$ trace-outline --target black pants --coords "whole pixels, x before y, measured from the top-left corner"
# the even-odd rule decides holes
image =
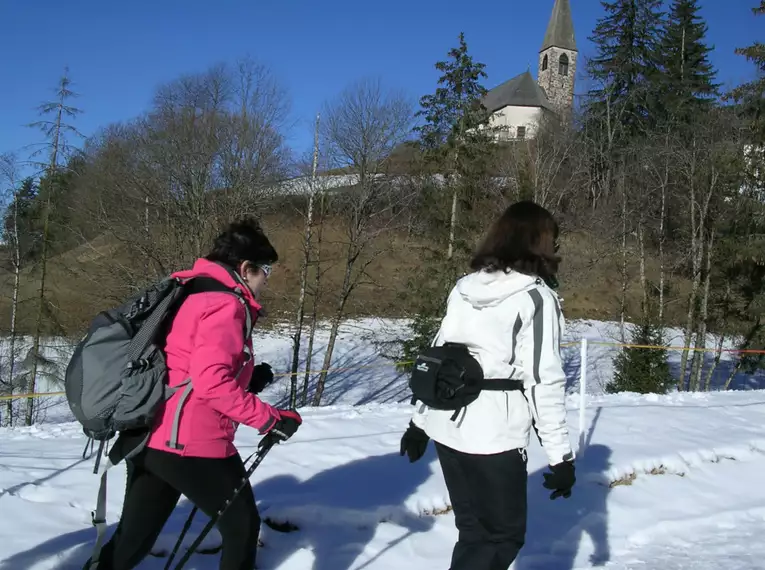
[[[438,456],[449,493],[459,537],[453,551],[450,570],[508,570],[525,542],[527,508],[527,475],[525,451],[519,449],[492,455],[474,455],[460,452],[435,442]]]
[[[99,570],[129,570],[135,568],[149,553],[181,496],[185,496],[210,518],[233,494],[247,472],[239,454],[225,459],[215,459],[179,456],[158,450],[147,448],[132,460],[127,461],[128,474],[126,493],[121,518],[115,533],[102,549]],[[261,522],[251,487],[247,485],[232,503],[216,525],[222,538],[220,570],[253,570],[255,563],[255,557]]]

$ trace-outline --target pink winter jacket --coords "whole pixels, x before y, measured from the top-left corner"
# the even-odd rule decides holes
[[[244,354],[245,309],[241,302],[231,294],[215,292],[190,295],[182,304],[170,328],[165,347],[170,387],[179,387],[187,378],[191,380],[190,387],[181,387],[158,413],[148,443],[148,447],[181,455],[214,458],[225,458],[235,454],[234,438],[238,424],[245,424],[264,433],[281,417],[277,410],[246,390],[251,378],[254,362]],[[191,270],[175,273],[175,277],[209,276],[231,287],[237,287],[249,302],[254,323],[261,308],[247,287],[241,284],[222,266],[200,258]],[[252,354],[252,341],[248,338],[247,345]]]

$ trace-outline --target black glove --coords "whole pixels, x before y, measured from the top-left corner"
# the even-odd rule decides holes
[[[564,461],[560,463],[549,467],[552,472],[543,474],[544,480],[543,487],[554,491],[550,494],[550,499],[553,500],[559,497],[568,498],[571,496],[571,491],[576,481],[575,474],[575,469],[573,461]]]
[[[247,391],[254,394],[258,394],[274,381],[274,374],[270,365],[266,363],[262,363],[254,367],[249,385],[248,386]]]
[[[279,409],[278,411],[281,416],[264,435],[268,436],[262,439],[260,446],[265,445],[266,442],[277,443],[288,440],[294,435],[302,423],[302,418],[298,412],[294,410]]]
[[[423,430],[410,421],[408,428],[402,437],[401,441],[400,454],[402,457],[405,453],[408,455],[410,463],[416,462],[424,455],[430,438]]]

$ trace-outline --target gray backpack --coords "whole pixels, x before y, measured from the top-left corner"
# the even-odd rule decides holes
[[[249,305],[241,292],[209,277],[196,277],[186,280],[167,278],[146,289],[119,306],[98,314],[92,321],[86,334],[75,348],[65,374],[65,391],[69,407],[87,437],[100,442],[94,473],[97,473],[106,442],[121,432],[131,436],[117,439],[108,454],[108,460],[102,475],[96,509],[91,515],[97,530],[97,541],[91,561],[91,568],[95,568],[106,529],[105,513],[107,469],[123,460],[131,458],[145,448],[156,414],[164,403],[179,389],[184,388],[183,401],[187,398],[192,388],[191,379],[174,388],[168,387],[166,359],[162,347],[172,319],[185,298],[193,293],[222,292],[235,295],[246,310],[245,341],[251,336],[253,322]],[[177,438],[180,406],[172,429],[173,439]],[[178,448],[183,447],[174,441],[167,444]]]

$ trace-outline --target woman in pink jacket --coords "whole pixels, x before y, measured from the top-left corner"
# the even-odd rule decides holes
[[[181,496],[185,496],[211,518],[233,494],[245,475],[244,464],[234,445],[234,436],[239,423],[284,440],[292,436],[302,422],[296,411],[277,409],[259,399],[256,394],[274,378],[268,365],[252,366],[252,339],[244,339],[246,316],[244,305],[232,294],[221,292],[206,292],[189,296],[180,307],[167,333],[165,350],[171,387],[181,386],[159,414],[146,448],[128,462],[127,488],[120,522],[111,540],[102,547],[98,570],[128,570],[136,567],[148,554]],[[216,240],[211,252],[190,270],[177,273],[178,278],[211,277],[241,292],[254,320],[262,309],[257,299],[279,257],[256,221],[246,219],[230,225]],[[260,519],[252,490],[248,485],[219,520],[217,527],[222,537],[221,570],[253,570],[260,527]]]

